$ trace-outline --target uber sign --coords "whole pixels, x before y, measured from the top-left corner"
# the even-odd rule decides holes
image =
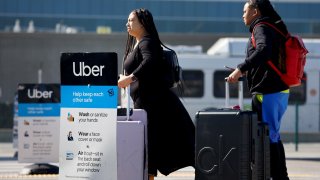
[[[99,85],[104,85],[117,84],[117,76],[118,76],[117,72],[118,68],[117,65],[117,61],[113,61],[110,59],[117,59],[117,54],[112,52],[106,53],[62,53],[61,56],[60,70],[64,78],[61,79],[61,84],[64,85],[89,85],[87,84],[94,85],[92,84]]]
[[[102,69],[103,71],[104,65],[99,66],[95,65],[91,67],[87,65],[86,66],[84,62],[79,62],[78,71],[76,71],[76,64],[77,63],[73,62],[73,74],[76,76],[91,76],[89,75],[98,76],[102,76],[103,74]]]
[[[59,139],[59,130],[60,108],[60,84],[33,84],[19,84],[18,87],[17,125],[18,131],[17,133],[18,137],[18,146],[19,152],[18,161],[21,163],[51,163],[59,161],[59,142],[56,140]]]
[[[60,62],[61,92],[60,126],[59,167],[59,180],[80,179],[109,180],[117,180],[117,157],[116,142],[118,91],[117,83],[118,77],[117,53],[112,52],[94,53],[78,52],[76,53],[62,53]]]
[[[39,98],[37,99],[44,98],[51,98],[53,91],[40,91],[36,89],[33,89],[31,93],[31,89],[28,89],[28,90],[27,94],[29,98]]]
[[[60,103],[60,85],[56,84],[19,84],[18,89],[18,98],[20,103]]]

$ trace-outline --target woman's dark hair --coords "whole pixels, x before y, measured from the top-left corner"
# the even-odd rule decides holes
[[[161,41],[159,37],[159,35],[154,22],[153,19],[153,17],[150,11],[146,9],[142,8],[138,9],[136,9],[131,12],[131,13],[135,13],[136,17],[137,15],[138,20],[142,25],[148,34],[158,42],[159,46],[160,49],[161,45],[166,48],[171,50],[171,49],[164,45]],[[128,33],[128,35],[125,53],[124,60],[126,59],[128,55],[134,48],[136,41],[136,39]],[[183,82],[181,81],[182,82],[178,84],[177,88],[178,94],[176,95],[182,96],[182,95],[184,92]]]
[[[142,25],[148,34],[152,37],[157,41],[159,42],[159,44],[164,46],[159,37],[159,35],[154,22],[153,19],[153,17],[150,11],[146,9],[142,8],[138,9],[136,9],[131,12],[135,13],[138,19],[138,20]],[[135,38],[129,34],[128,33],[127,43],[125,53],[125,59],[130,52],[131,52],[134,47],[135,43]]]
[[[280,16],[275,10],[273,6],[269,0],[248,0],[247,3],[248,3],[250,7],[259,9],[260,12],[263,17],[269,17],[273,23],[275,23],[280,29],[284,31],[285,35],[288,32],[286,26],[282,20]]]

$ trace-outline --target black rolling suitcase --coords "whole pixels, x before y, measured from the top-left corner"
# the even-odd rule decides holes
[[[242,81],[239,81],[239,103],[240,109],[238,110],[230,108],[214,108],[201,111],[198,111],[196,115],[196,169],[195,180],[264,180],[270,178],[270,171],[268,126],[258,121],[256,113],[249,111],[245,111],[241,110],[243,106],[243,85]],[[226,83],[226,107],[229,107],[229,92],[228,83]]]

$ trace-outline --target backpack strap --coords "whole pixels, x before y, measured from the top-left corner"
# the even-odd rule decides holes
[[[270,23],[266,22],[261,22],[257,24],[256,24],[253,29],[252,32],[251,37],[252,43],[255,49],[256,47],[256,43],[254,37],[254,31],[256,27],[262,24],[265,24],[271,27],[284,37],[287,39],[289,36],[290,38],[290,33],[289,33],[286,35],[277,28],[277,27]]]
[[[251,38],[252,43],[254,48],[256,48],[256,44],[254,36],[254,31],[256,27],[262,24],[266,24],[266,25],[271,27],[284,37],[287,39],[289,36],[290,38],[290,33],[289,33],[286,35],[282,32],[276,27],[270,23],[266,22],[261,22],[257,24],[256,24],[253,29],[252,31]],[[280,77],[282,73],[280,71],[272,62],[271,60],[268,60],[267,63]]]
[[[256,25],[255,26],[255,27],[260,24],[265,24],[271,27],[284,37],[287,38],[289,35],[289,33],[286,35],[275,26],[273,24],[266,22],[261,22]]]

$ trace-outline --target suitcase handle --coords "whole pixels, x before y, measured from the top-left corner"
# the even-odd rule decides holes
[[[131,114],[132,116],[133,110],[134,109],[130,108],[130,101],[131,103],[130,94],[130,83],[126,88],[122,89],[124,90],[123,96],[122,95],[121,98],[122,99],[124,95],[125,98],[126,96],[126,102],[123,103],[126,103],[126,108],[119,108],[122,110],[118,111],[120,110],[117,111],[120,112],[122,114],[126,113],[124,114],[126,114],[126,121],[129,121],[130,119]],[[124,106],[121,100],[121,107],[123,107]],[[125,70],[123,70],[123,74],[126,74]],[[125,111],[123,110],[125,109]]]
[[[117,111],[117,115],[119,116],[123,116],[126,121],[129,121],[131,116],[132,116],[133,112],[133,108],[130,108],[130,86],[122,89],[121,90],[121,102],[119,107],[118,105]]]
[[[130,85],[126,87],[126,93],[127,99],[127,103],[126,116],[128,122],[130,119]]]
[[[244,78],[242,77],[241,76],[238,80],[238,100],[239,106],[238,108],[236,107],[231,108],[233,109],[238,109],[243,110],[243,84]],[[226,94],[225,101],[225,108],[230,108],[230,96],[229,81],[228,83],[225,77],[225,96]]]

